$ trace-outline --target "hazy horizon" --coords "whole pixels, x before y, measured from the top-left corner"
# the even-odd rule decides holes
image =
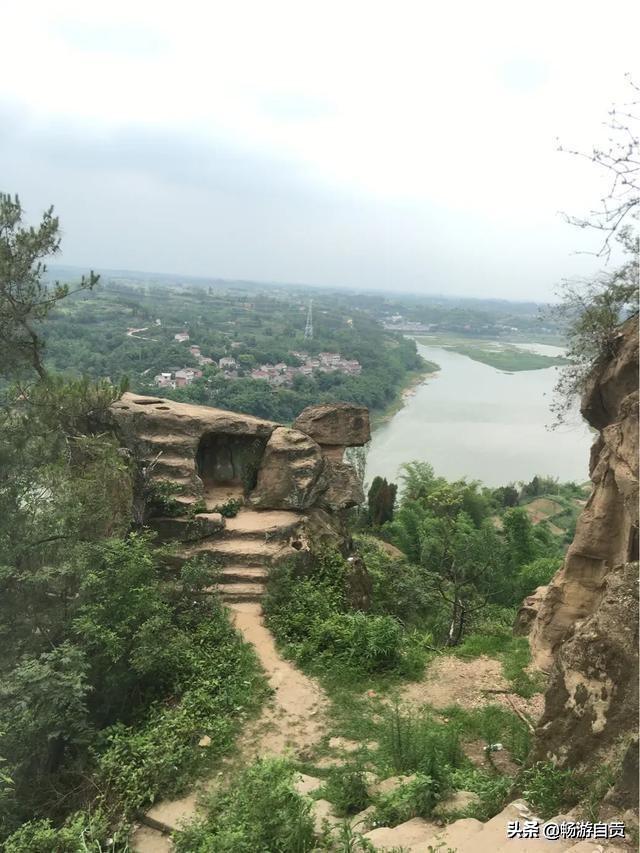
[[[14,7],[5,24],[0,80],[0,156],[3,191],[19,194],[31,223],[52,203],[61,219],[64,251],[55,261],[71,267],[119,270],[180,270],[168,274],[367,291],[547,302],[562,278],[589,275],[603,266],[591,253],[599,247],[599,234],[570,227],[559,212],[585,216],[608,190],[607,180],[592,162],[556,151],[558,143],[584,151],[606,140],[605,120],[612,103],[629,100],[624,75],[636,60],[640,7],[625,1],[616,6],[625,21],[590,2],[511,4],[497,0],[479,6],[467,0],[436,9],[420,2],[323,4],[321,10],[294,2],[182,3],[179,8],[117,0],[106,8],[65,0],[59,3],[27,2]]]

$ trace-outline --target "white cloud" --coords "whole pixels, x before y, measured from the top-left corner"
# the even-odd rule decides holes
[[[293,175],[305,174],[304,189],[310,202],[358,203],[377,212],[372,218],[387,223],[389,268],[429,264],[418,246],[422,225],[438,212],[447,229],[441,240],[443,252],[456,242],[456,221],[474,253],[505,282],[509,274],[486,250],[494,252],[502,237],[531,252],[533,229],[540,233],[538,252],[567,253],[577,240],[556,217],[560,208],[582,213],[604,189],[593,169],[555,152],[555,136],[585,149],[592,145],[611,101],[624,95],[624,73],[637,56],[640,7],[634,2],[528,2],[347,2],[182,2],[27,2],[13,5],[11,18],[5,21],[0,66],[0,102],[27,113],[32,137],[47,136],[52,124],[78,137],[110,139],[126,132],[181,135],[215,151],[220,143],[251,156],[290,164]],[[275,248],[263,278],[292,277],[286,259],[277,260]],[[216,273],[214,256],[208,265],[204,246],[197,255],[200,271]],[[357,253],[366,250],[368,234],[357,233]],[[352,283],[357,270],[345,264],[344,283]],[[323,270],[310,246],[309,269]],[[473,227],[493,236],[477,243]],[[404,242],[399,227],[416,236]],[[299,267],[295,277],[314,278]],[[164,181],[160,162],[155,180]],[[325,261],[335,279],[334,262]]]

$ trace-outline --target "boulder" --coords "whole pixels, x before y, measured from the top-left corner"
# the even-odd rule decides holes
[[[313,439],[296,429],[278,427],[273,432],[267,444],[258,473],[256,486],[250,496],[249,501],[253,506],[263,509],[306,509],[315,503],[317,492],[317,484],[325,463],[319,446]]]
[[[362,504],[365,499],[362,485],[353,467],[347,463],[326,458],[322,478],[322,484],[323,490],[318,502],[331,511],[339,511]]]
[[[322,445],[347,447],[364,445],[371,439],[369,413],[366,407],[348,403],[328,404],[316,405],[305,408],[295,420],[293,427],[305,433]]]

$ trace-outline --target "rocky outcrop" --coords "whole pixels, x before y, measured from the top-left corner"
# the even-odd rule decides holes
[[[584,394],[581,407],[584,417],[600,432],[591,451],[590,475],[594,485],[592,493],[577,523],[574,541],[568,550],[564,565],[549,586],[532,623],[530,641],[535,663],[541,669],[550,670],[554,654],[571,628],[594,613],[604,593],[606,577],[614,568],[637,558],[638,538],[638,337],[637,318],[633,318],[624,324],[615,342],[612,356],[593,371]]]
[[[348,403],[339,403],[310,406],[303,410],[294,422],[293,427],[310,436],[321,445],[346,447],[351,446],[360,446],[366,444],[371,438],[370,430],[369,413],[366,407]]]
[[[161,540],[175,542],[174,563],[199,555],[208,555],[221,567],[220,577],[227,600],[259,600],[271,565],[327,543],[346,551],[349,540],[342,519],[342,511],[365,500],[355,469],[342,461],[342,449],[351,443],[358,444],[369,438],[368,411],[361,407],[341,404],[307,408],[308,417],[300,419],[324,439],[329,428],[340,441],[325,452],[313,435],[248,415],[127,393],[111,407],[109,424],[135,462],[139,475],[136,520],[155,529]]]
[[[596,756],[603,757],[630,732],[635,733],[638,717],[638,563],[631,563],[610,571],[605,580],[604,591],[595,612],[567,635],[558,650],[545,699],[545,710],[537,731],[535,759],[552,759],[560,764],[574,767],[592,763]]]
[[[264,456],[258,472],[257,483],[250,497],[250,503],[255,507],[273,509],[306,509],[315,503],[317,496],[317,485],[325,464],[321,449],[313,439],[298,430],[279,426],[273,432],[266,446]]]
[[[628,746],[637,733],[638,705],[638,382],[638,338],[637,317],[623,324],[610,358],[592,372],[582,402],[582,413],[599,432],[592,449],[590,471],[594,489],[577,523],[575,537],[567,553],[564,564],[547,588],[540,588],[522,604],[517,625],[523,634],[531,624],[530,641],[535,664],[551,673],[545,697],[545,710],[536,733],[533,760],[549,760],[572,767],[594,767],[601,763],[619,765],[628,747],[634,752],[637,765],[637,744]]]

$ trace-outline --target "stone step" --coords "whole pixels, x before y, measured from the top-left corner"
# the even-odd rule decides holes
[[[221,539],[205,540],[185,550],[180,556],[184,559],[203,554],[208,554],[226,566],[239,565],[244,565],[248,567],[259,567],[270,566],[291,555],[298,553],[292,548],[287,546],[280,542],[264,542],[248,539],[229,538]]]
[[[266,582],[269,574],[267,568],[242,566],[227,566],[219,573],[218,578],[219,586],[236,583],[242,583],[253,584]]]
[[[223,584],[218,587],[219,594],[223,601],[260,601],[264,595],[265,589],[264,584],[254,583],[236,583],[232,584]]]
[[[273,539],[285,539],[295,535],[296,530],[300,523],[306,517],[302,514],[293,511],[281,510],[273,510],[259,511],[248,508],[242,508],[235,517],[227,518],[225,522],[225,536],[246,539],[256,539],[264,542]]]

